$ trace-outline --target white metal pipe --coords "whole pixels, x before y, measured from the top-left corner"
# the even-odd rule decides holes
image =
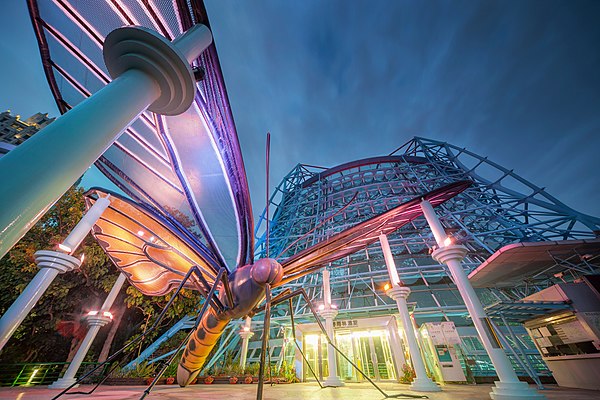
[[[390,278],[391,284],[392,287],[401,283],[399,276],[391,250],[386,234],[380,234],[379,239],[384,257],[385,262],[388,270],[388,274]]]
[[[242,339],[242,344],[239,364],[242,371],[245,369],[246,365],[249,342],[249,339],[255,334],[251,330],[251,317],[246,317],[244,325],[242,329],[239,333]]]
[[[194,85],[189,62],[197,57],[210,44],[208,27],[195,26],[172,44],[145,28],[119,28],[106,37],[104,53],[107,67],[115,79],[98,92],[86,99],[15,149],[0,159],[0,203],[2,207],[0,215],[0,258],[4,255],[39,219],[142,112],[152,105],[159,111],[170,115],[184,112],[193,100]]]
[[[5,345],[25,318],[59,273],[59,269],[49,268],[43,268],[38,272],[15,301],[4,314],[0,320],[0,349],[4,348]]]
[[[63,377],[54,382],[50,387],[55,388],[64,388],[69,386],[75,382],[75,376],[101,327],[108,323],[109,319],[103,315],[103,311],[109,311],[126,280],[125,274],[121,273],[118,277],[106,298],[97,316],[92,316],[88,317],[88,323],[90,326],[82,342]]]
[[[386,235],[383,234],[379,236],[380,243],[388,271],[388,274],[393,285],[386,293],[396,301],[397,306],[401,319],[410,353],[410,355],[415,372],[416,378],[411,389],[419,391],[440,391],[439,387],[428,377],[419,347],[406,302],[406,298],[411,290],[407,287],[399,286],[400,280]]]
[[[110,204],[110,196],[105,197],[100,197],[82,218],[63,242],[62,244],[69,253],[73,253],[76,250],[95,224]]]
[[[459,258],[449,258],[444,261],[447,265],[479,335],[501,381],[510,382],[517,382],[518,378],[504,350],[500,347],[493,345],[488,333],[491,328],[485,325],[485,320],[487,316],[481,303],[463,268]],[[421,204],[425,217],[433,232],[437,243],[440,248],[449,247],[448,238],[431,204],[427,201],[423,201]]]
[[[325,268],[323,269],[322,278],[323,282],[322,283],[323,290],[324,306],[326,308],[331,308],[331,299],[330,278],[330,271]]]
[[[124,273],[120,273],[115,282],[111,290],[107,296],[100,310],[101,311],[110,311],[111,308],[122,287],[126,280],[126,276]]]
[[[499,341],[494,330],[493,325],[489,319],[481,303],[462,266],[461,262],[468,250],[464,247],[454,244],[446,234],[433,208],[429,202],[425,200],[420,203],[425,217],[433,233],[439,248],[433,252],[432,256],[437,260],[446,264],[463,300],[484,347],[492,362],[499,378],[492,390],[490,397],[495,400],[522,400],[545,399],[545,396],[538,393],[525,382],[519,381],[510,361]]]
[[[0,256],[4,255],[28,230],[118,137],[128,125],[159,96],[160,92],[157,84],[150,76],[140,70],[129,70],[106,86],[0,159],[0,167],[3,189],[0,193],[0,203],[3,207],[0,217]]]
[[[390,340],[390,345],[392,352],[394,364],[396,368],[396,380],[399,381],[403,373],[402,369],[406,362],[404,355],[398,330],[397,321],[395,317],[392,317],[391,321],[387,324]]]
[[[443,247],[447,238],[446,233],[430,202],[424,199],[421,203],[421,207],[432,232],[439,247]]]
[[[70,256],[50,251],[36,253],[36,261],[40,270],[20,295],[4,314],[0,320],[0,350],[6,343],[59,273],[63,273],[79,267],[80,261]],[[110,198],[100,198],[81,219],[73,229],[62,244],[63,248],[69,248],[68,254],[75,251],[95,223],[110,204]]]
[[[183,35],[177,38],[173,41],[173,45],[179,50],[190,63],[200,55],[212,42],[212,34],[206,25],[198,24],[191,28]]]

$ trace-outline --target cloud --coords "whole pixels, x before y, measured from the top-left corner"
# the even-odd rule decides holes
[[[600,132],[600,55],[596,48],[600,40],[600,4],[593,2],[454,2],[352,1],[321,1],[241,3],[206,1],[245,158],[256,213],[264,208],[264,132],[272,131],[272,186],[299,163],[333,166],[342,162],[388,153],[416,135],[444,140],[486,156],[524,176],[579,211],[600,215],[598,183]]]

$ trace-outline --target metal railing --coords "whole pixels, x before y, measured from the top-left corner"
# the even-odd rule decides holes
[[[0,364],[0,386],[9,387],[20,386],[49,385],[61,377],[68,367],[70,363],[66,362],[42,362],[40,363],[28,363]],[[82,375],[100,363],[94,362],[84,362],[81,367],[77,376]],[[93,382],[95,378],[89,377],[89,383]]]

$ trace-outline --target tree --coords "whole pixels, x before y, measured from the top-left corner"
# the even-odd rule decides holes
[[[69,352],[81,339],[81,329],[65,329],[66,325],[80,326],[82,313],[99,306],[117,275],[117,271],[92,238],[88,235],[74,256],[79,257],[85,252],[85,261],[80,269],[59,275],[16,331],[0,355],[1,362],[32,361],[65,361]],[[81,218],[85,208],[82,188],[71,188],[13,248],[0,262],[0,310],[3,314],[14,301],[38,271],[34,258],[34,252],[44,249],[55,249],[64,239]]]
[[[85,260],[81,268],[58,276],[17,330],[0,354],[0,362],[61,362],[72,358],[87,328],[82,319],[83,315],[90,310],[99,308],[113,285],[119,273],[92,236],[88,235],[74,256],[79,257],[85,252]],[[0,262],[0,311],[2,315],[23,290],[38,271],[33,254],[39,250],[55,249],[66,237],[81,218],[85,209],[82,189],[73,186],[13,248]],[[109,352],[113,341],[120,345],[149,327],[172,295],[153,297],[144,296],[132,286],[128,286],[119,296],[112,309],[117,318],[108,327],[102,328],[86,359],[94,362],[100,353],[103,359]],[[196,292],[185,290],[177,298],[158,331],[150,337],[155,337],[183,316],[197,310],[200,297]]]

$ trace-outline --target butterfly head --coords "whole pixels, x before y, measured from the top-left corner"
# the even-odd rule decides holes
[[[261,286],[267,284],[273,285],[281,281],[283,274],[283,269],[280,263],[274,259],[270,258],[263,258],[256,261],[252,266],[251,275],[253,280]]]

